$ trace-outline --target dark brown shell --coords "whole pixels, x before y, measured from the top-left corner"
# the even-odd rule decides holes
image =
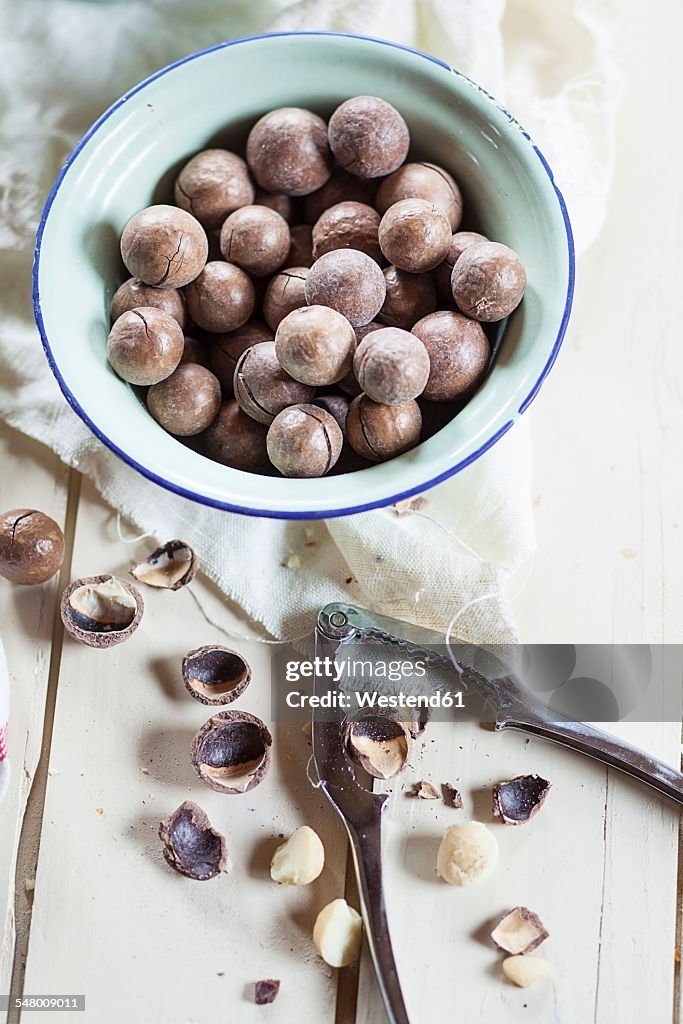
[[[62,621],[67,632],[78,641],[94,648],[107,648],[127,640],[138,627],[144,611],[144,601],[138,589],[113,575],[99,575],[75,580],[65,588],[61,598],[60,607]]]
[[[227,795],[248,792],[260,784],[269,770],[271,759],[272,737],[266,725],[257,717],[244,711],[231,710],[214,714],[195,735],[191,751],[191,760],[200,779],[213,790]]]
[[[548,795],[552,784],[536,774],[529,774],[516,777],[508,781],[497,783],[493,790],[493,814],[505,824],[518,825],[528,822],[540,809]]]
[[[250,666],[239,653],[221,645],[208,645],[189,652],[182,660],[182,676],[188,692],[198,701],[207,705],[225,705],[231,703],[241,695],[249,684],[252,675]]]
[[[182,540],[174,539],[157,548],[145,559],[130,570],[131,574],[136,580],[149,586],[176,591],[190,583],[195,576],[197,565],[197,560],[194,550]]]
[[[164,845],[163,855],[168,864],[182,875],[195,880],[208,880],[213,878],[226,868],[227,852],[225,838],[213,828],[205,812],[193,802],[185,801],[166,819],[159,824],[159,835]]]
[[[280,980],[276,979],[266,979],[255,982],[255,1005],[264,1005],[272,1003],[278,995],[280,987]]]

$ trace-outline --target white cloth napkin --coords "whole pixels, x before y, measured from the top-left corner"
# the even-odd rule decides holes
[[[599,228],[609,176],[614,116],[619,88],[609,49],[618,0],[432,0],[199,0],[96,2],[85,0],[0,0],[0,414],[12,425],[49,445],[67,462],[89,475],[108,502],[160,542],[178,535],[195,547],[205,571],[231,599],[274,636],[296,636],[310,627],[314,610],[327,601],[349,598],[382,611],[443,628],[460,608],[458,631],[463,637],[505,641],[515,636],[504,588],[510,575],[529,555],[533,546],[528,425],[522,423],[473,466],[428,494],[421,510],[401,515],[390,509],[312,525],[253,520],[202,508],[162,491],[127,468],[93,438],[64,402],[45,362],[31,315],[30,274],[35,229],[46,193],[75,140],[114,98],[149,72],[186,53],[228,37],[271,29],[324,28],[380,35],[436,53],[506,102],[544,148],[568,199],[580,245],[590,242]]]

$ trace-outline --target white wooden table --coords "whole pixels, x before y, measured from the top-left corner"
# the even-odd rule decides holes
[[[201,787],[188,762],[189,743],[208,711],[188,698],[179,676],[179,660],[189,648],[226,639],[186,593],[146,593],[145,629],[107,654],[83,648],[62,636],[56,597],[69,578],[105,571],[124,573],[149,542],[126,545],[117,536],[115,516],[85,482],[40,447],[0,425],[0,509],[26,505],[43,509],[64,525],[68,551],[61,578],[42,588],[14,589],[0,580],[0,626],[12,673],[11,753],[15,778],[0,814],[0,993],[84,993],[93,1024],[248,1024],[260,1021],[377,1024],[384,1020],[366,956],[358,969],[332,972],[316,956],[309,937],[316,911],[348,886],[345,838],[323,799],[306,781],[308,739],[298,726],[275,726],[275,763],[265,783],[251,794],[230,800]],[[474,726],[432,725],[405,778],[394,789],[386,827],[387,902],[396,952],[412,1024],[439,1024],[444,1020],[573,1024],[663,1024],[681,1020],[678,1005],[678,813],[618,774],[538,741],[490,733]],[[629,69],[616,176],[607,229],[582,264],[575,317],[559,364],[533,407],[539,551],[531,571],[520,574],[515,602],[524,638],[540,642],[677,642],[683,639],[683,515],[680,454],[683,437],[680,279],[682,267],[679,178],[683,147],[657,97],[676,58],[677,32],[664,32],[648,50],[649,6],[630,15],[619,44]],[[549,777],[555,788],[541,815],[522,829],[493,825],[501,846],[500,868],[490,881],[463,891],[449,889],[434,876],[436,848],[446,826],[467,816],[490,821],[490,784],[527,770]],[[165,866],[157,834],[158,822],[186,798],[196,798],[228,840],[232,871],[205,885],[185,880]],[[552,933],[542,952],[553,964],[553,980],[525,992],[502,981],[497,954],[486,936],[490,921],[517,903],[536,909]],[[267,864],[279,837],[305,821],[319,830],[327,849],[327,867],[315,885],[298,891],[270,883]],[[238,643],[253,665],[255,681],[239,705],[269,717],[269,649],[252,640]],[[630,738],[676,766],[680,758],[680,722],[632,728]],[[407,798],[404,787],[421,778],[462,784],[465,812]],[[244,634],[248,629],[204,579],[193,588],[209,618]],[[273,1007],[254,1007],[252,984],[260,977],[281,977],[281,994]],[[81,1018],[36,1012],[28,1023]]]

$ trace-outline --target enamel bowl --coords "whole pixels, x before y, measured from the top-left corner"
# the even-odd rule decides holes
[[[384,41],[355,36],[316,32],[268,35],[231,41],[190,56],[156,73],[117,101],[88,132],[70,156],[47,201],[38,232],[34,272],[34,309],[47,357],[67,401],[101,441],[134,468],[163,487],[200,503],[249,514],[287,518],[314,518],[347,514],[389,504],[439,483],[471,463],[506,433],[534,398],[556,358],[567,324],[573,292],[574,267],[572,237],[565,206],[546,161],[520,125],[481,88],[437,59]],[[242,149],[250,126],[262,113],[280,106],[303,106],[326,116],[343,100],[361,93],[382,96],[397,107],[410,125],[413,146],[410,157],[427,158],[450,169],[463,190],[467,224],[520,252],[530,282],[522,304],[508,320],[493,368],[473,399],[456,418],[415,449],[387,463],[347,474],[312,480],[295,480],[244,473],[211,462],[163,431],[146,411],[135,392],[115,375],[106,362],[109,301],[125,274],[117,241],[130,215],[151,203],[168,200],[174,173],[196,151],[216,143]]]

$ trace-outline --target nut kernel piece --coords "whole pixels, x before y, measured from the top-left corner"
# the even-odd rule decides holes
[[[142,597],[137,588],[111,575],[101,575],[76,580],[64,590],[60,604],[61,619],[67,632],[75,639],[89,646],[106,648],[127,640],[137,628],[142,617],[144,606]]]
[[[529,987],[550,974],[550,964],[543,958],[518,955],[514,955],[505,959],[502,964],[503,972],[508,979],[516,985],[523,988]]]
[[[189,583],[194,577],[196,570],[196,557],[193,549],[183,541],[177,539],[170,541],[159,547],[144,560],[130,570],[132,576],[137,580],[149,586],[176,591]]]
[[[491,934],[491,938],[499,948],[513,955],[530,953],[538,947],[549,935],[537,914],[525,907],[520,906],[515,908],[502,918]]]
[[[493,812],[494,816],[501,819],[504,824],[519,825],[526,823],[540,810],[551,788],[551,783],[536,774],[532,774],[517,777],[511,780],[495,784],[493,791]]]
[[[166,819],[159,824],[159,835],[164,845],[163,855],[169,865],[185,876],[197,880],[208,880],[215,877],[225,869],[227,857],[225,838],[213,828],[205,812],[193,802],[185,801]]]
[[[309,884],[319,877],[324,867],[325,855],[323,844],[315,831],[307,826],[300,826],[286,842],[278,847],[273,856],[270,870],[271,878],[276,882],[290,885],[301,886]]]
[[[14,584],[27,585],[44,583],[56,574],[62,566],[65,548],[62,530],[52,518],[37,510],[23,508],[10,510],[0,516],[0,575]]]
[[[437,860],[437,872],[448,883],[457,886],[465,886],[482,879],[491,874],[496,865],[498,857],[498,843],[491,831],[483,824],[476,821],[455,825],[448,828],[440,844]]]
[[[317,951],[324,961],[333,967],[344,967],[356,960],[360,952],[362,937],[362,919],[358,912],[347,904],[346,900],[339,898],[326,905],[317,916],[313,931],[313,940]]]

